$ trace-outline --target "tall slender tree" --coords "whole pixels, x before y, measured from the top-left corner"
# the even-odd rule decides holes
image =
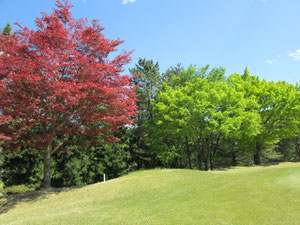
[[[161,83],[161,79],[159,70],[159,66],[158,62],[154,63],[153,60],[148,60],[145,58],[140,58],[138,62],[134,68],[130,69],[132,75],[139,74],[133,79],[133,83],[137,86],[136,91],[137,96],[138,100],[137,104],[139,112],[136,121],[140,126],[145,120],[153,118],[153,112],[151,103],[155,96],[156,91],[158,87],[159,87]]]

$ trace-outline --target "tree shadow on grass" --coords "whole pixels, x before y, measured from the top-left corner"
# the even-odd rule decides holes
[[[271,166],[278,165],[282,162],[272,162],[268,163],[264,163],[258,166],[260,166],[266,167]]]
[[[4,214],[12,209],[17,205],[24,202],[34,202],[42,199],[46,199],[49,196],[53,194],[58,194],[62,192],[65,192],[80,188],[83,186],[79,186],[81,187],[63,188],[52,188],[48,190],[46,190],[34,191],[22,194],[10,195],[0,197],[0,214]]]
[[[237,168],[247,168],[262,167],[266,167],[271,166],[278,165],[283,162],[271,162],[269,163],[262,163],[258,165],[252,164],[254,165],[245,165],[241,166],[239,165],[235,166],[231,166],[222,168],[216,168],[212,171],[226,171]]]

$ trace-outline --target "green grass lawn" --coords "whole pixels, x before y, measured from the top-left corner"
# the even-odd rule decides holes
[[[0,217],[0,224],[116,224],[181,224],[251,224],[255,225],[262,224],[285,224],[289,225],[300,224],[300,163],[283,163],[278,165],[262,167],[239,168],[223,171],[206,172],[194,170],[173,170],[167,169],[136,172],[126,176],[103,183],[99,183],[79,188],[60,190],[54,190],[47,192],[36,192],[14,197],[10,199],[2,199],[2,205]]]

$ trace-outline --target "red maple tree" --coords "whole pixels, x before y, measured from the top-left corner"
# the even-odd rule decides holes
[[[41,17],[35,19],[37,30],[31,30],[18,24],[20,29],[10,36],[0,35],[0,132],[6,140],[1,142],[5,149],[14,150],[29,145],[44,152],[44,180],[43,187],[48,189],[51,185],[50,166],[51,155],[62,148],[77,135],[85,136],[90,140],[112,140],[111,133],[115,131],[120,127],[131,123],[130,117],[134,117],[136,112],[134,88],[131,84],[131,77],[123,74],[123,66],[129,62],[131,52],[124,51],[115,57],[108,56],[124,41],[106,39],[102,32],[103,28],[96,19],[90,22],[86,19],[74,19],[70,12],[71,5],[65,0],[61,1],[57,0],[56,7],[51,14],[42,13]]]

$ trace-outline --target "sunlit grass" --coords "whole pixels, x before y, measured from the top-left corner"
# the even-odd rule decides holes
[[[106,182],[62,191],[53,191],[48,193],[38,192],[12,200],[2,207],[3,212],[0,216],[0,224],[273,224],[300,224],[300,163],[283,163],[278,165],[265,167],[237,168],[224,171],[205,172],[194,170],[155,170],[136,172],[120,178]]]

